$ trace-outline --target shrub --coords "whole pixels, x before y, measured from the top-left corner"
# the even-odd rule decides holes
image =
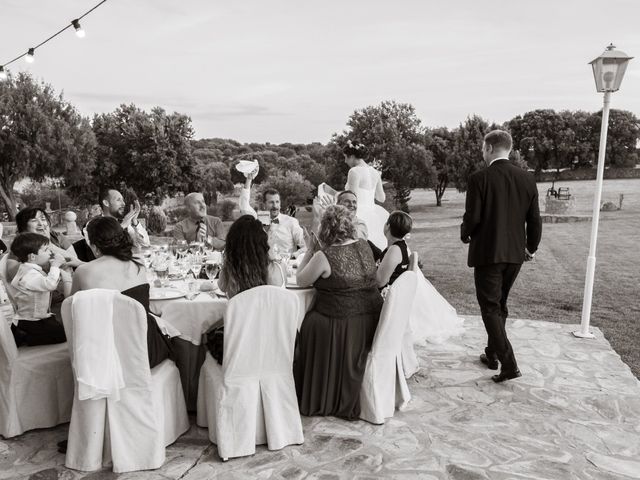
[[[231,220],[235,209],[237,205],[235,202],[229,199],[225,199],[217,203],[215,208],[216,216],[220,217],[223,220]]]
[[[57,210],[58,208],[67,209],[72,205],[72,201],[63,189],[58,190],[37,184],[34,183],[25,189],[20,195],[22,201],[20,203],[25,206],[45,208],[47,202],[49,202],[52,210]]]
[[[147,228],[152,234],[158,235],[162,234],[165,230],[167,226],[167,216],[161,208],[157,207],[153,207],[149,212],[146,221]]]
[[[188,215],[188,211],[187,207],[183,206],[176,206],[178,207],[169,208],[165,209],[165,213],[169,224],[174,224],[182,220]]]

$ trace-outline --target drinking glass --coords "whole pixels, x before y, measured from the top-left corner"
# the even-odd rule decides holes
[[[187,253],[188,249],[188,242],[185,240],[177,240],[175,244],[176,252],[176,253],[178,257],[182,257]]]
[[[203,253],[204,246],[204,242],[193,242],[189,245],[191,253],[195,254],[199,254]]]
[[[201,259],[198,255],[194,255],[191,260],[191,262],[190,267],[195,279],[199,279],[198,278],[202,269],[202,263]]]
[[[216,263],[211,262],[207,262],[205,265],[205,272],[207,276],[210,280],[212,280],[216,278],[220,270],[220,265]]]
[[[154,270],[161,287],[167,286],[168,282],[168,265],[165,263],[160,263],[155,266],[154,265]]]

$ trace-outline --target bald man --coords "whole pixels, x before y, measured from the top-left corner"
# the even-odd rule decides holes
[[[225,243],[225,231],[221,220],[217,217],[207,215],[207,207],[202,193],[192,192],[187,195],[184,200],[184,204],[188,211],[188,217],[176,224],[173,231],[173,237],[177,240],[185,240],[190,243],[198,241],[206,243],[218,250],[224,249]]]

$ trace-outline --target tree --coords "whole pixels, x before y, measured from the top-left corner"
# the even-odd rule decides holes
[[[63,177],[67,186],[86,185],[89,181],[89,175],[94,163],[95,140],[88,119],[81,117],[74,107],[65,101],[61,95],[56,95],[52,87],[43,83],[37,83],[29,74],[21,73],[14,77],[10,75],[4,82],[0,82],[0,196],[11,219],[17,214],[13,187],[16,181],[29,177],[36,181],[41,181],[48,177]]]
[[[635,165],[637,158],[635,155],[636,146],[640,136],[640,120],[631,112],[623,110],[611,109],[610,112],[605,159],[606,165],[610,165],[616,167],[630,167]],[[602,115],[602,110],[591,116],[590,120],[591,134],[592,132],[591,142],[594,152],[598,152]]]
[[[396,191],[396,206],[407,209],[408,193],[411,188],[430,186],[432,180],[431,155],[424,146],[423,129],[412,105],[393,101],[384,101],[378,106],[371,106],[355,111],[350,117],[347,124],[351,131],[335,136],[333,143],[342,146],[348,140],[365,144],[368,159],[379,163],[384,178],[392,182]]]
[[[215,205],[217,202],[217,192],[228,193],[233,192],[233,184],[231,180],[231,175],[229,169],[225,163],[221,162],[206,162],[198,159],[194,168],[194,180],[188,190],[193,191],[202,192],[206,203],[209,205]]]
[[[434,186],[434,190],[436,197],[436,204],[438,207],[442,205],[442,198],[449,182],[449,175],[451,168],[451,163],[453,152],[453,144],[454,134],[445,127],[425,131],[425,140],[426,148],[430,151],[432,158],[433,171],[432,175],[435,179]]]
[[[573,167],[577,155],[586,155],[585,144],[579,145],[578,133],[585,134],[578,123],[584,120],[582,116],[569,111],[556,112],[551,109],[540,109],[528,112],[507,122],[506,126],[511,132],[514,142],[514,149],[518,150],[536,172],[546,169],[554,168],[558,171],[563,168]]]
[[[477,115],[469,116],[454,132],[453,139],[453,153],[451,159],[451,163],[450,176],[457,189],[462,192],[466,191],[469,176],[483,167],[482,146],[485,134],[495,128],[490,127],[488,122]]]
[[[309,181],[305,179],[297,172],[289,171],[283,174],[278,174],[270,177],[265,180],[258,189],[258,194],[261,198],[264,191],[269,188],[275,189],[279,192],[283,211],[293,206],[304,205],[308,203],[313,191],[313,186]]]
[[[160,197],[180,191],[186,191],[194,179],[194,162],[190,140],[193,135],[190,117],[176,113],[168,115],[162,108],[156,107],[149,114],[132,105],[122,105],[112,113],[96,115],[93,121],[93,128],[98,143],[96,165],[94,170],[95,186],[113,185],[120,188],[129,188],[136,192],[138,196],[154,195]]]

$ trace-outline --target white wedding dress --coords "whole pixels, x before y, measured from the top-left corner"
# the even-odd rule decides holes
[[[381,182],[381,173],[373,167],[366,165],[352,167],[349,171],[347,182],[345,189],[353,191],[357,197],[357,217],[366,224],[368,233],[368,239],[379,248],[383,251],[387,246],[387,241],[383,229],[389,214],[384,208],[376,204],[374,200],[384,201],[385,197]]]
[[[464,320],[458,316],[455,309],[418,270],[418,283],[409,325],[413,342],[417,344],[422,344],[426,342],[438,344],[446,341],[451,337],[461,335],[464,331]],[[387,249],[387,241],[383,230],[390,213],[374,201],[385,201],[384,192],[382,188],[380,172],[371,166],[361,165],[350,168],[345,188],[354,192],[358,198],[357,215],[367,226],[369,240],[382,250]]]
[[[427,342],[435,344],[442,344],[451,337],[458,336],[464,333],[464,318],[458,317],[455,309],[437,290],[418,269],[418,284],[410,320],[410,326],[414,343],[421,344]]]

